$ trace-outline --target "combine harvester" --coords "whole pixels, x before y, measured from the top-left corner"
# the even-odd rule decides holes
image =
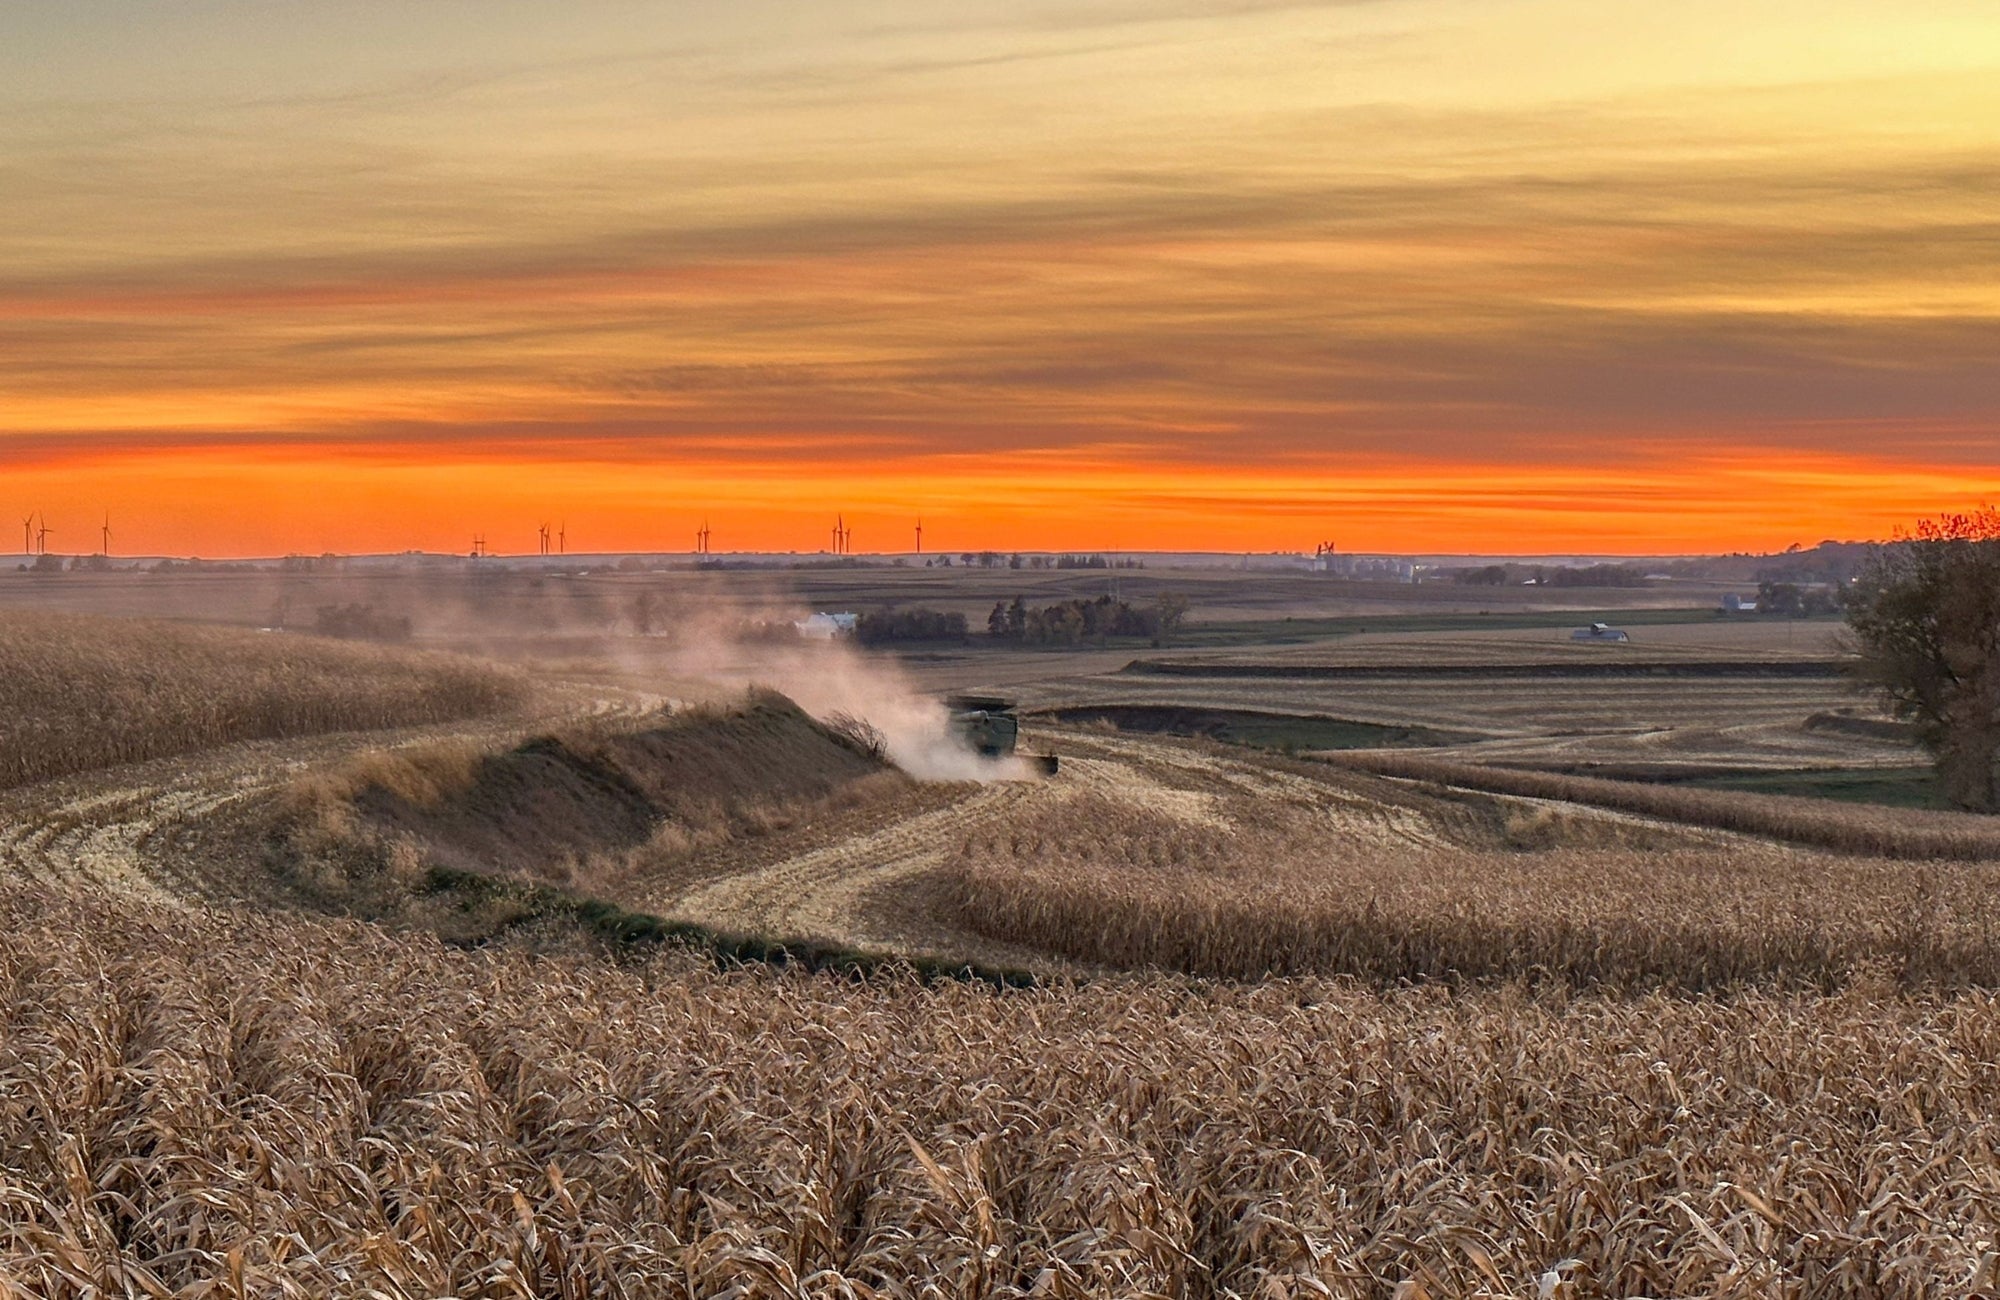
[[[962,695],[947,698],[952,729],[970,749],[984,757],[998,759],[1015,755],[1018,741],[1019,721],[1014,701],[998,697]],[[1052,754],[1020,756],[1045,775],[1054,775],[1058,771],[1059,757]]]

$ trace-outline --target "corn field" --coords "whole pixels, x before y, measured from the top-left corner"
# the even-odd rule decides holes
[[[298,636],[54,613],[7,611],[0,624],[0,786],[184,753],[231,742],[439,722],[497,713],[522,703],[525,687],[506,669],[469,660]]]
[[[1750,983],[1832,990],[1867,974],[1908,987],[2000,987],[2000,864],[1890,860],[1818,853],[1726,837],[1695,838],[1590,815],[1523,806],[1482,821],[1457,803],[1387,788],[1374,810],[1377,826],[1325,799],[1312,805],[1248,796],[1213,798],[1190,809],[1144,808],[1088,796],[964,841],[943,872],[945,903],[958,923],[984,936],[1095,964],[1237,978],[1308,974],[1353,976],[1374,982],[1521,978],[1624,989],[1714,990]]]
[[[1856,986],[1838,994],[1607,998],[1502,986],[1458,995],[1437,986],[1383,993],[1316,979],[1213,986],[1159,977],[1001,993],[979,985],[717,970],[676,954],[641,967],[457,950],[360,926],[229,911],[153,915],[118,895],[0,888],[10,941],[0,952],[0,1277],[20,1295],[741,1296],[1963,1296],[1994,1285],[2000,1186],[2000,1006],[1989,993],[1913,998]]]

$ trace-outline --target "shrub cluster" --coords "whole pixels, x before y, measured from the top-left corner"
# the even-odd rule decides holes
[[[965,642],[968,632],[968,623],[964,614],[924,608],[892,608],[862,613],[856,623],[855,638],[863,646],[876,646],[900,642]]]

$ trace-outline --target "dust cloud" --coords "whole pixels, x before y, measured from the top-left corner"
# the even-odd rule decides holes
[[[865,721],[882,733],[889,759],[908,774],[922,780],[996,781],[1030,779],[1035,769],[1021,757],[987,758],[971,750],[952,731],[948,706],[916,689],[892,660],[866,656],[845,639],[787,641],[773,638],[746,639],[744,628],[787,626],[802,614],[773,609],[756,618],[727,621],[707,616],[679,626],[664,667],[673,675],[731,689],[761,686],[780,691],[822,722],[843,715]],[[653,657],[647,666],[658,672],[663,664]]]
[[[773,586],[760,588],[751,574],[727,590],[681,591],[659,582],[583,582],[566,576],[492,568],[474,581],[429,574],[263,574],[246,580],[240,602],[247,616],[271,627],[305,629],[347,609],[413,629],[421,643],[509,662],[607,659],[632,683],[651,683],[640,697],[659,701],[689,694],[763,686],[782,692],[823,722],[845,713],[880,730],[892,762],[920,780],[1027,780],[1036,770],[1021,758],[987,759],[973,752],[952,733],[948,706],[916,689],[891,658],[867,655],[847,641],[802,639],[792,629],[805,615],[793,594]]]

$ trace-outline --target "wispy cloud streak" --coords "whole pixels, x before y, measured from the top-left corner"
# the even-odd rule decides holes
[[[26,468],[192,458],[212,472],[338,451],[376,466],[609,464],[809,478],[843,455],[910,483],[972,457],[1040,457],[1121,510],[1193,508],[1184,494],[1120,495],[1134,475],[1236,483],[1227,498],[1275,544],[1324,496],[1271,484],[1434,481],[1496,463],[1606,485],[1596,498],[1667,521],[1684,477],[1666,472],[1661,496],[1617,496],[1617,485],[1722,453],[1857,464],[1893,443],[1916,483],[2000,483],[2000,29],[1956,5],[1896,27],[1849,8],[1802,28],[1776,6],[1738,11],[1736,39],[1768,57],[1735,69],[1676,61],[1674,43],[1557,22],[1565,6],[1297,2],[991,9],[886,5],[858,15],[759,4],[737,20],[661,10],[620,42],[588,7],[564,22],[509,12],[478,33],[416,13],[396,56],[372,68],[367,46],[309,57],[235,0],[206,12],[203,54],[30,94],[39,74],[16,77],[0,147],[0,462]],[[290,88],[207,61],[232,48],[295,53],[309,73]],[[1575,530],[1573,497],[1520,492],[1509,528]],[[1497,519],[1442,488],[1429,505],[1392,495],[1412,519]],[[1556,66],[1544,46],[1562,30],[1598,55]],[[1687,37],[1725,11],[1694,3],[1669,20]],[[70,36],[102,36],[112,72],[117,41],[80,16]],[[1468,63],[1459,46],[1476,33],[1494,56]]]

